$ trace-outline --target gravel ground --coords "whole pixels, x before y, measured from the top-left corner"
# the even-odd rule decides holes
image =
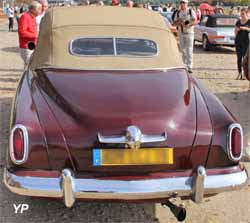
[[[173,215],[167,208],[163,208],[160,204],[132,204],[110,203],[78,203],[71,209],[66,209],[61,202],[51,200],[28,198],[16,195],[9,192],[0,181],[0,223],[12,223],[45,222],[49,223],[58,222],[87,222],[91,223],[100,222],[126,222],[130,223],[167,222],[172,223],[176,221]],[[248,91],[248,81],[235,81],[236,74],[235,54],[233,49],[227,48],[220,48],[213,52],[203,52],[200,45],[195,47],[194,63],[195,62],[194,76],[196,76],[222,100],[239,119],[243,126],[245,131],[245,160],[248,160],[247,153],[250,146],[250,94]],[[2,178],[3,172],[5,150],[7,146],[8,136],[8,125],[12,99],[19,79],[22,72],[22,62],[18,54],[17,41],[17,33],[8,33],[6,30],[6,23],[0,20],[0,178]],[[188,214],[186,222],[199,223],[250,223],[250,186],[240,191],[225,193],[206,199],[202,204],[198,205],[190,201],[183,202],[187,209]],[[30,209],[22,214],[15,214],[13,205],[28,204]],[[250,163],[244,162],[248,169],[250,172]],[[176,200],[177,204],[183,201]]]

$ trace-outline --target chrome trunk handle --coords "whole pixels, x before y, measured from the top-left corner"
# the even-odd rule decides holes
[[[99,133],[97,134],[98,138],[98,140],[100,143],[111,144],[124,144],[128,146],[128,147],[132,149],[136,149],[140,148],[141,143],[148,143],[163,142],[167,140],[167,135],[165,132],[161,135],[144,135],[138,127],[134,126],[129,126],[126,130],[126,135],[124,136],[103,136]]]

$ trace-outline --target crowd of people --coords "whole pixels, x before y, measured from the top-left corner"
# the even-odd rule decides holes
[[[185,64],[189,73],[192,73],[193,61],[194,28],[194,27],[200,20],[204,14],[217,13],[224,14],[224,9],[217,7],[206,8],[201,11],[201,7],[188,7],[188,0],[180,0],[179,5],[177,6],[170,3],[163,5],[159,5],[155,6],[148,3],[140,4],[134,3],[133,0],[127,0],[125,7],[134,7],[145,8],[151,10],[155,10],[161,13],[172,13],[172,25],[177,27],[180,49]],[[13,31],[14,20],[16,19],[18,26],[20,53],[26,67],[33,50],[28,49],[28,43],[32,42],[36,43],[39,30],[39,25],[41,20],[49,6],[47,0],[36,0],[31,3],[26,12],[22,4],[20,9],[12,4],[7,8],[6,12],[8,16],[9,24],[9,31]],[[242,68],[242,63],[243,59],[246,54],[249,44],[249,38],[248,34],[250,31],[250,8],[231,7],[228,13],[230,15],[236,15],[240,18],[235,25],[235,42],[237,59],[238,73],[237,79],[243,79]],[[95,5],[100,6],[104,5],[103,0],[85,0],[83,4],[86,5]],[[112,0],[111,5],[114,6],[121,6],[120,1],[118,0]],[[62,3],[60,6],[64,6]],[[153,8],[157,6],[157,9]]]

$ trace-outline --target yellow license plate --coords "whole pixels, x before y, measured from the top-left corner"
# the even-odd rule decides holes
[[[104,166],[127,165],[153,165],[168,164],[172,164],[174,163],[173,152],[173,148],[148,148],[142,149],[144,148],[138,149],[101,149],[95,148],[97,149],[93,149],[93,165],[96,166]]]

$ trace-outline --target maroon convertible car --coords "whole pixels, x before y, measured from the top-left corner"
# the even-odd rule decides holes
[[[93,200],[142,201],[163,202],[174,196],[201,202],[204,197],[227,191],[239,189],[246,185],[248,177],[246,170],[239,162],[242,156],[243,144],[243,136],[242,127],[222,103],[193,77],[189,75],[183,65],[174,35],[167,29],[162,15],[143,9],[116,7],[51,8],[43,19],[37,45],[29,65],[21,78],[13,105],[10,129],[11,133],[7,153],[7,164],[4,174],[4,183],[9,190],[21,195],[56,198],[63,199],[67,207],[71,207],[77,199]]]

